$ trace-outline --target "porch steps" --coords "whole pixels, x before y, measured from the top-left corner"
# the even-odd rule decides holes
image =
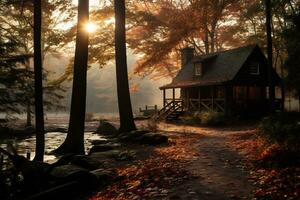
[[[184,114],[184,111],[177,111],[170,113],[166,118],[165,117],[166,121],[174,121],[178,120],[178,118]]]
[[[180,117],[179,116],[183,114],[183,104],[182,100],[173,100],[166,104],[158,113],[154,118],[156,120],[166,120],[171,121],[176,120]]]

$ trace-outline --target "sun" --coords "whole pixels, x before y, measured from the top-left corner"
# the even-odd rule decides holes
[[[97,27],[94,23],[88,22],[85,26],[85,30],[89,33],[94,33],[97,29]]]

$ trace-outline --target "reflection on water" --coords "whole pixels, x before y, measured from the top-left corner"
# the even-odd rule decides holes
[[[34,135],[25,139],[9,139],[1,141],[0,139],[0,147],[7,149],[7,144],[11,143],[14,147],[15,146],[19,155],[22,155],[26,157],[26,153],[30,152],[31,159],[34,158],[35,152],[35,137]],[[54,132],[50,132],[45,135],[45,156],[44,158],[45,162],[52,163],[56,161],[58,157],[48,154],[53,150],[54,150],[59,146],[62,144],[65,139],[67,134],[66,133]],[[93,132],[85,132],[85,149],[87,153],[91,147],[91,141],[96,140],[104,140],[106,139],[97,134],[93,134]]]

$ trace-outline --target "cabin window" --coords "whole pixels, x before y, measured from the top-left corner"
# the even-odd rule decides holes
[[[258,63],[254,62],[256,63],[251,63],[249,66],[249,73],[252,75],[259,75],[259,63]]]
[[[195,66],[195,75],[198,76],[202,76],[203,74],[202,63],[196,63]]]

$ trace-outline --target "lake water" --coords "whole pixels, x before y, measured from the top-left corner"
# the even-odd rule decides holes
[[[12,144],[16,148],[19,155],[26,156],[30,152],[31,159],[33,159],[35,155],[35,146],[36,142],[35,135],[33,135],[26,138],[18,138],[0,139],[0,147],[7,149],[8,144]],[[56,132],[49,132],[45,134],[45,159],[44,157],[45,162],[52,163],[56,161],[57,157],[48,153],[52,151],[61,145],[65,139],[67,135],[66,133]],[[91,141],[96,140],[105,140],[101,135],[97,134],[93,134],[99,125],[99,120],[95,121],[90,121],[85,123],[85,149],[87,153],[91,147]],[[45,127],[50,127],[61,128],[68,129],[68,124],[69,116],[66,114],[61,114],[52,114],[45,117]],[[16,128],[23,128],[26,121],[22,116],[20,119],[9,125]],[[118,119],[113,115],[109,115],[104,119],[107,119],[111,122],[118,128]],[[105,115],[99,117],[103,120]]]
[[[22,155],[26,157],[26,153],[30,152],[31,159],[33,159],[35,154],[35,145],[36,143],[35,136],[32,136],[25,139],[10,139],[2,140],[0,144],[0,148],[1,147],[7,150],[8,144],[12,144],[17,150],[19,155]],[[45,162],[52,163],[56,161],[57,157],[48,153],[54,150],[62,144],[65,139],[67,134],[66,133],[54,132],[50,132],[45,135],[45,159],[44,157]],[[93,134],[93,132],[85,132],[85,149],[87,153],[91,147],[91,141],[96,140],[106,140],[101,135],[97,134]]]
[[[35,154],[35,135],[25,138],[16,138],[4,139],[0,140],[0,147],[7,149],[8,144],[12,144],[17,148],[18,154],[26,157],[26,153],[30,152],[31,159],[33,159]],[[58,158],[48,153],[52,151],[61,145],[65,139],[67,135],[66,133],[56,132],[48,132],[45,136],[45,159],[44,157],[45,162],[51,163],[55,162]],[[105,140],[105,138],[98,134],[93,134],[97,128],[99,124],[99,120],[93,121],[85,122],[85,151],[88,152],[92,145],[91,142],[94,140]],[[53,114],[45,118],[45,127],[50,127],[61,128],[68,129],[68,124],[69,116],[66,114]],[[119,121],[115,114],[107,115],[95,115],[101,119],[107,119],[111,123],[117,128],[119,127]],[[25,123],[25,119],[20,119],[13,123],[13,127],[22,127],[23,129]],[[136,126],[140,128],[145,126],[145,121],[136,121]]]

